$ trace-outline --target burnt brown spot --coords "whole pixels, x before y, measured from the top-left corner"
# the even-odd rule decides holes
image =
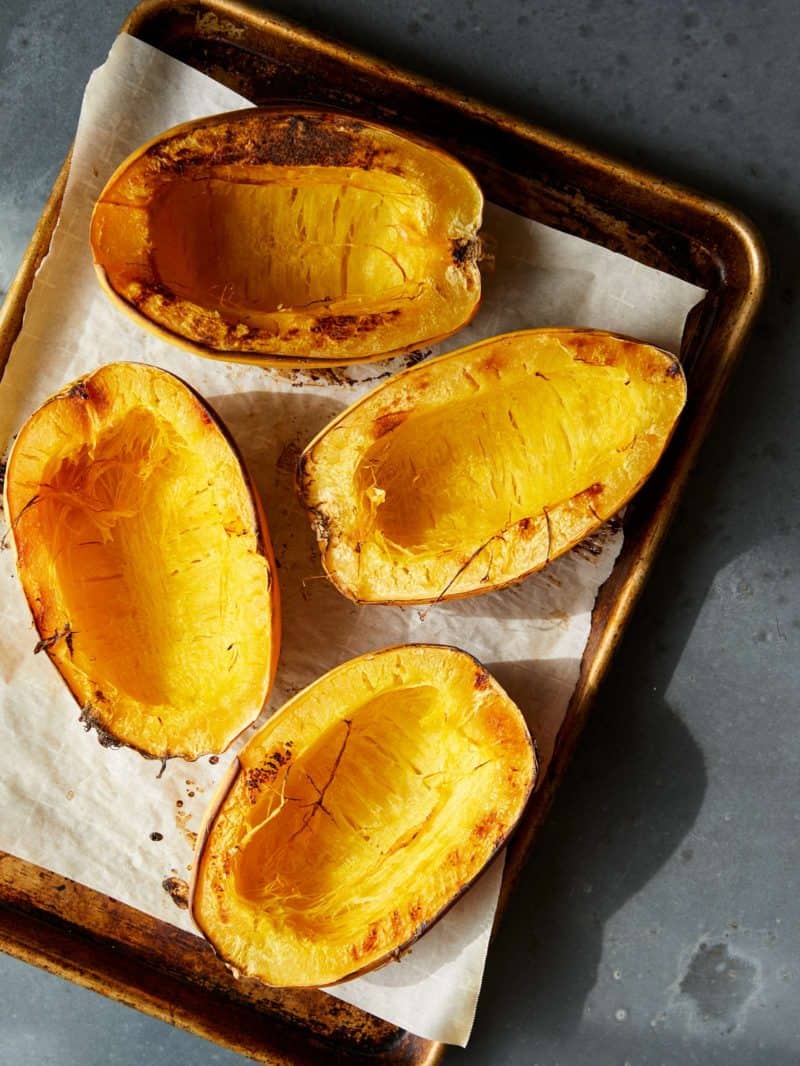
[[[267,330],[249,326],[241,322],[232,322],[227,324],[224,333],[225,343],[234,348],[242,344],[255,338],[267,338],[270,334]]]
[[[181,878],[173,877],[168,877],[162,881],[162,887],[170,896],[175,905],[181,909],[187,909],[189,902],[189,887],[187,882]]]
[[[86,383],[81,380],[74,383],[68,391],[68,397],[84,400],[88,400],[90,395]]]
[[[411,412],[407,411],[400,411],[392,412],[390,411],[376,418],[373,425],[373,435],[376,440],[389,433],[407,420]]]
[[[528,517],[524,517],[518,521],[518,530],[524,535],[530,535],[533,529],[534,525],[532,518]]]
[[[378,928],[376,925],[372,925],[368,933],[363,942],[361,950],[365,954],[372,950],[376,946],[378,939]]]
[[[262,766],[249,768],[245,774],[245,787],[248,792],[250,804],[254,805],[258,800],[261,790],[275,778],[277,771],[271,770]]]
[[[127,298],[135,307],[140,308],[155,298],[168,304],[177,302],[177,298],[174,292],[161,282],[153,281],[146,283],[142,282],[137,286],[136,291],[128,294]]]
[[[363,326],[359,328],[359,332],[368,332],[382,324],[390,322],[399,317],[402,313],[401,308],[393,308],[382,312],[376,313],[366,316],[362,316]]]
[[[150,840],[156,842],[163,841],[163,834],[159,832],[155,831],[150,833]]]
[[[490,680],[488,672],[483,669],[479,669],[476,673],[473,683],[475,689],[479,691],[485,690],[489,686]]]
[[[675,361],[671,362],[666,371],[667,377],[671,378],[675,378],[681,374],[681,369],[680,365],[676,359]]]
[[[587,539],[579,544],[573,549],[577,555],[585,559],[592,557],[599,557],[602,553],[602,546],[595,541]]]
[[[258,801],[260,794],[264,787],[274,781],[282,767],[288,764],[292,759],[291,745],[287,743],[282,751],[277,750],[268,755],[260,766],[250,768],[245,773],[244,781],[250,804],[255,805]]]
[[[114,405],[114,400],[116,392],[114,387],[104,386],[98,381],[94,374],[91,374],[89,380],[84,383],[86,387],[86,392],[90,394],[88,402],[92,405],[92,409],[97,418],[101,419],[106,416]]]
[[[479,838],[484,839],[493,833],[501,823],[496,813],[492,811],[483,818],[473,829],[473,834]]]
[[[364,334],[372,332],[398,317],[401,313],[400,308],[392,308],[384,311],[361,315],[324,315],[318,318],[317,322],[310,327],[310,332],[321,340],[326,339],[339,342],[347,340],[358,334]]]
[[[82,709],[79,716],[79,721],[83,725],[86,732],[90,732],[93,728],[95,730],[98,743],[104,748],[115,749],[122,747],[122,743],[107,730],[102,723],[92,703],[87,703]]]
[[[368,169],[375,155],[374,147],[365,139],[356,136],[364,127],[356,122],[320,114],[278,116],[255,113],[232,119],[224,125],[216,124],[194,130],[188,135],[180,134],[151,148],[148,155],[160,171],[168,171],[180,175],[191,169],[236,165],[250,166],[267,165],[283,167],[306,166],[352,166]]]
[[[289,762],[292,756],[291,752],[292,742],[287,742],[284,746],[283,750],[276,750],[267,757],[266,761],[266,765],[277,769]]]
[[[604,491],[604,487],[603,483],[598,482],[594,483],[585,490],[584,491],[585,495],[594,496],[600,495]]]
[[[219,756],[215,755],[213,755],[209,757],[209,763],[213,765],[217,765],[220,761]]]
[[[38,654],[42,651],[49,651],[63,638],[71,658],[73,653],[73,633],[70,623],[66,623],[63,629],[55,632],[51,635],[47,637],[41,637],[34,647],[34,654]]]
[[[429,357],[432,353],[432,349],[418,349],[402,357],[402,365],[405,370],[418,364]]]
[[[320,317],[310,330],[314,334],[321,338],[327,338],[338,341],[347,340],[356,334],[356,325],[359,320],[359,316],[351,315],[327,315]]]
[[[452,259],[455,264],[459,266],[476,262],[478,258],[480,250],[480,246],[479,241],[474,238],[463,238],[452,241],[451,250]]]
[[[415,924],[419,922],[423,915],[422,906],[418,903],[414,903],[409,909],[409,915],[411,919]]]
[[[330,519],[321,509],[314,507],[309,507],[309,514],[315,535],[321,546],[325,547],[330,539]]]
[[[485,373],[494,373],[499,377],[505,365],[503,360],[495,351],[484,359],[479,365],[479,370]]]

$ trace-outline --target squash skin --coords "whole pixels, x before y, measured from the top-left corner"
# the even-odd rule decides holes
[[[114,303],[144,327],[172,343],[202,356],[269,366],[335,366],[381,359],[440,341],[471,320],[480,300],[479,230],[483,200],[478,184],[460,163],[436,147],[350,116],[308,109],[252,108],[187,123],[168,131],[140,148],[121,164],[100,195],[93,214],[90,237],[99,282]],[[309,279],[321,291],[298,297],[298,266],[289,271],[289,299],[281,298],[282,266],[302,247],[319,259],[338,246],[349,249],[346,262],[309,260]],[[199,284],[169,277],[182,255],[177,272],[200,273],[192,261],[218,260],[218,278],[204,280],[202,298],[190,290]],[[219,198],[207,218],[200,199],[194,209],[179,189],[202,182]],[[274,306],[257,306],[272,290],[262,282],[265,252],[273,241],[277,249],[273,299]],[[179,254],[168,251],[180,217],[184,244],[202,238],[202,247]],[[238,197],[263,197],[230,209],[231,225],[212,222]],[[166,223],[158,222],[158,202],[177,194],[181,203],[164,211]],[[318,175],[318,187],[340,188],[329,205],[311,188]],[[252,218],[258,240],[234,236]],[[270,198],[295,185],[289,201],[270,205]],[[371,212],[379,212],[374,231],[367,220]],[[364,197],[349,212],[344,202]],[[334,291],[342,273],[345,293]],[[406,209],[416,196],[422,206]],[[193,218],[201,219],[192,238]]]
[[[233,439],[207,402],[180,378],[153,366],[119,362],[106,365],[65,387],[34,412],[21,428],[7,461],[4,502],[17,571],[40,639],[35,651],[45,650],[81,709],[80,721],[107,747],[129,746],[147,758],[195,758],[222,751],[259,716],[272,686],[280,648],[280,599],[273,552],[260,498]],[[104,492],[131,493],[130,483],[108,490],[85,489],[100,468],[136,468],[136,427],[126,417],[150,419],[157,431],[146,421],[145,441],[158,440],[159,429],[169,435],[167,451],[179,449],[177,441],[188,439],[207,464],[198,496],[210,489],[215,463],[226,485],[212,497],[209,533],[202,528],[204,513],[191,498],[177,500],[176,515],[202,523],[186,533],[191,555],[202,553],[204,536],[215,537],[217,550],[231,538],[233,563],[254,601],[263,611],[263,619],[248,638],[238,614],[224,614],[232,632],[219,631],[216,644],[196,645],[202,639],[191,611],[192,581],[182,583],[181,553],[185,551],[183,531],[174,531],[173,573],[163,574],[169,554],[153,543],[153,558],[137,561],[134,553],[115,545],[115,527],[140,511],[155,517],[165,494],[183,489],[179,460],[165,487],[154,480],[150,505],[122,504],[117,515],[94,505]],[[106,616],[101,625],[75,587],[69,590],[54,560],[80,548],[102,552],[111,543],[107,556],[98,556],[101,565],[113,561],[123,573],[131,566],[140,583],[147,571],[179,582],[180,600],[189,600],[185,626],[176,626],[174,617],[161,620],[131,599],[127,583],[102,585],[121,620],[120,633],[131,638],[125,619],[139,614],[146,633],[164,627],[163,638],[141,652],[122,653],[114,646],[115,618]],[[213,653],[223,639],[237,638],[236,651],[215,667],[228,671],[231,700],[218,714],[202,686],[209,680],[202,661],[213,662]],[[99,515],[98,540],[70,544],[69,527],[90,511]],[[49,527],[36,506],[58,506],[58,498],[72,494],[79,502]],[[106,583],[106,576],[92,574],[93,559],[85,557],[73,568],[84,579]],[[181,677],[193,673],[200,690],[180,698]],[[151,690],[146,697],[125,687],[132,677]],[[209,571],[198,557],[200,579],[195,585],[209,585]],[[159,683],[179,695],[158,702]],[[120,662],[128,657],[136,663],[122,680]],[[189,644],[187,666],[181,666],[181,641]],[[57,426],[61,440],[53,446],[51,425]],[[240,635],[245,664],[237,667]],[[96,654],[106,639],[109,659]],[[219,532],[223,519],[238,528]],[[58,485],[57,478],[72,476],[73,484]],[[152,528],[143,532],[145,543],[153,542]],[[172,403],[179,417],[165,417]],[[146,456],[142,481],[148,481]],[[70,468],[81,470],[77,481]],[[159,662],[159,643],[165,649]]]
[[[363,655],[332,670],[289,701],[245,746],[209,805],[196,845],[189,907],[196,925],[236,976],[249,976],[275,987],[321,987],[348,980],[398,957],[451,907],[483,871],[511,834],[535,785],[538,766],[535,744],[518,709],[480,663],[459,649],[433,645],[403,645]],[[467,781],[462,792],[451,791],[452,804],[417,823],[420,796],[432,795],[421,771],[450,744],[457,745],[460,732],[470,736],[452,758],[460,769],[465,754],[480,761],[456,777]],[[392,731],[422,683],[423,691],[437,686],[449,709],[443,720],[427,712],[413,724],[427,723],[417,734],[416,759],[422,764],[403,780],[404,751],[391,745]],[[370,796],[359,744],[372,727],[367,755],[395,775],[384,793]],[[300,875],[287,907],[252,881],[255,867],[257,883],[264,875],[282,886]],[[392,816],[358,827],[365,794],[390,811],[393,792],[397,801]],[[338,728],[325,778],[307,767]],[[250,862],[246,853],[261,832],[275,825],[286,811],[284,822]],[[316,790],[318,804],[291,805],[306,778]],[[387,749],[381,752],[381,714],[363,724],[380,701],[387,710]],[[316,872],[327,863],[346,883],[338,888]],[[404,704],[395,716],[386,695],[394,682]],[[316,905],[311,890],[303,900],[303,878],[310,889],[323,889],[323,906]],[[363,851],[380,847],[394,841],[364,867]],[[340,861],[325,841],[339,834]],[[433,832],[436,847],[417,855]],[[475,737],[481,741],[485,758],[473,755]],[[347,788],[336,773],[352,779],[348,812]],[[344,705],[330,711],[331,695],[343,698]],[[291,819],[311,807],[295,830]],[[302,831],[307,834],[306,850],[302,850]],[[414,789],[403,792],[410,776]],[[301,897],[292,910],[293,893]]]
[[[585,538],[629,501],[650,474],[669,440],[686,397],[686,383],[679,361],[667,352],[619,335],[593,330],[543,329],[504,334],[434,359],[396,375],[341,413],[310,442],[298,461],[297,486],[318,540],[324,570],[341,593],[358,603],[430,603],[492,591],[520,581]]]

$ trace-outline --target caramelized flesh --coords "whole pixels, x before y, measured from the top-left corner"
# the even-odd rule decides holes
[[[236,868],[236,889],[247,899],[260,901],[271,913],[307,936],[324,936],[327,942],[347,942],[356,930],[376,921],[389,898],[412,893],[440,846],[439,837],[456,813],[466,819],[482,788],[481,764],[485,764],[477,738],[471,738],[443,693],[428,684],[384,693],[348,713],[347,719],[337,721],[295,761],[285,781],[283,803],[253,812],[249,841],[240,847]]]
[[[620,403],[620,387],[625,372],[598,374],[574,373],[574,364],[545,378],[525,374],[494,379],[473,396],[409,420],[371,447],[357,470],[358,496],[380,501],[375,512],[369,506],[364,513],[364,527],[373,523],[391,547],[435,554],[456,549],[473,550],[487,539],[526,516],[535,515],[605,479],[622,463],[637,434],[645,430],[651,412]]]
[[[591,533],[630,499],[655,465],[670,436],[687,394],[678,360],[657,348],[599,331],[544,329],[505,334],[430,361],[391,379],[343,413],[310,443],[300,461],[300,489],[316,530],[326,570],[342,593],[360,602],[419,603],[484,592],[507,585],[539,569]]]
[[[155,368],[111,363],[46,404],[23,427],[8,464],[7,490],[21,580],[45,646],[90,722],[110,737],[158,757],[220,751],[259,714],[271,682],[274,629],[270,566],[262,548],[253,498],[236,454],[199,400],[178,380]]]
[[[88,659],[100,662],[106,687],[145,704],[197,703],[198,711],[213,715],[226,701],[227,679],[219,667],[251,649],[242,602],[227,594],[226,587],[235,572],[237,549],[221,523],[213,493],[201,490],[209,480],[204,455],[188,452],[172,429],[146,409],[133,409],[116,426],[62,460],[46,475],[47,486],[36,516],[50,542],[56,581],[79,646]]]
[[[443,913],[489,862],[520,816],[536,775],[535,753],[521,713],[480,664],[455,648],[408,644],[364,655],[329,672],[283,706],[245,746],[216,806],[209,811],[209,828],[197,859],[192,914],[221,956],[241,970],[277,986],[325,986],[372,967],[407,945]]]
[[[264,312],[301,309],[323,301],[367,301],[376,308],[391,300],[413,298],[421,286],[429,284],[434,262],[450,249],[432,246],[425,233],[430,206],[411,184],[389,175],[362,176],[359,181],[332,180],[325,172],[310,167],[302,179],[276,170],[268,183],[244,183],[231,180],[176,180],[167,185],[151,209],[150,225],[155,268],[161,280],[182,298],[249,324],[258,324]]]
[[[121,164],[104,189],[93,211],[90,241],[100,282],[118,306],[163,337],[201,355],[271,365],[343,365],[407,351],[450,335],[472,317],[479,303],[478,239],[483,199],[475,179],[454,157],[385,128],[343,115],[313,111],[253,108],[184,124],[145,145]]]

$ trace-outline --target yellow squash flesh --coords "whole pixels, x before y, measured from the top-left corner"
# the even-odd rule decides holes
[[[471,318],[481,298],[476,236],[481,221],[482,195],[473,177],[453,157],[390,130],[343,115],[311,111],[249,109],[181,125],[142,147],[121,165],[103,190],[92,217],[91,242],[98,274],[107,292],[142,324],[197,354],[271,365],[331,365],[360,362],[412,349],[449,335]]]
[[[506,334],[441,357],[396,376],[346,410],[308,445],[299,463],[299,489],[315,528],[325,569],[341,592],[358,602],[431,602],[483,592],[507,585],[540,568],[593,531],[630,499],[652,470],[667,443],[686,398],[686,384],[679,362],[672,355],[648,345],[598,331],[545,329]]]
[[[235,448],[204,401],[179,379],[151,366],[112,363],[79,380],[40,407],[22,427],[8,461],[5,485],[6,508],[20,580],[41,639],[37,650],[46,650],[82,709],[81,718],[107,745],[126,744],[151,757],[196,756],[221,751],[260,713],[272,683],[279,647],[279,608],[272,553],[259,501]]]
[[[334,669],[291,700],[246,744],[220,799],[211,804],[205,838],[201,833],[192,902],[193,918],[224,959],[242,973],[276,986],[325,986],[371,968],[399,952],[438,918],[479,874],[515,826],[533,786],[537,768],[533,744],[519,709],[478,662],[455,648],[409,644],[365,655]]]

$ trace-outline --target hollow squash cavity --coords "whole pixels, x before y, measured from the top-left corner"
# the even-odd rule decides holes
[[[480,297],[480,277],[476,264],[483,197],[473,178],[454,158],[386,129],[337,114],[250,109],[188,124],[166,133],[130,156],[112,177],[95,206],[90,237],[99,277],[109,294],[141,323],[200,354],[260,362],[329,365],[367,360],[428,343],[452,333],[473,315]]]
[[[479,664],[455,649],[408,645],[359,658],[331,672],[284,707],[241,753],[239,773],[217,813],[203,853],[195,894],[196,919],[221,953],[238,967],[274,984],[325,985],[371,965],[413,938],[451,903],[491,857],[518,817],[533,781],[535,762],[529,736],[518,710]]]
[[[428,204],[416,189],[386,177],[369,188],[344,179],[337,182],[317,168],[311,168],[302,185],[290,181],[257,184],[211,179],[204,181],[175,180],[154,202],[151,215],[154,266],[163,283],[178,296],[251,325],[268,323],[270,313],[310,310],[315,305],[334,303],[340,307],[387,307],[392,301],[416,299],[437,267],[436,258],[444,253],[426,242]]]
[[[590,376],[572,363],[546,377],[527,374],[525,367],[511,368],[502,378],[490,379],[478,393],[447,405],[445,433],[442,411],[429,411],[406,421],[371,447],[357,468],[358,498],[365,502],[362,520],[367,527],[373,514],[375,529],[397,549],[435,553],[457,549],[463,544],[479,543],[525,516],[538,514],[581,491],[621,464],[639,429],[636,407],[616,402],[624,371]],[[369,489],[383,501],[374,512],[367,501]]]
[[[384,893],[408,891],[419,878],[426,853],[421,849],[398,855],[424,830],[432,835],[461,800],[457,779],[480,788],[479,780],[456,762],[468,745],[448,743],[445,703],[430,685],[388,691],[349,712],[297,758],[287,778],[283,805],[241,848],[236,861],[236,885],[243,897],[285,910],[287,919],[300,931],[338,941],[351,940],[355,899],[361,903],[358,923],[371,922],[380,917]],[[472,744],[473,763],[481,762],[479,745]]]
[[[82,706],[85,724],[96,726],[105,742],[123,742],[155,756],[221,751],[260,711],[270,682],[277,638],[270,562],[260,546],[259,520],[239,460],[202,403],[178,380],[154,368],[121,364],[105,367],[42,407],[23,428],[6,474],[19,572],[44,645]]]
[[[341,591],[359,601],[419,602],[484,591],[514,581],[561,554],[621,507],[644,481],[666,444],[685,398],[685,383],[677,360],[654,348],[599,332],[544,330],[505,335],[440,358],[394,378],[346,411],[307,448],[301,461],[300,488],[316,528],[326,568]]]

